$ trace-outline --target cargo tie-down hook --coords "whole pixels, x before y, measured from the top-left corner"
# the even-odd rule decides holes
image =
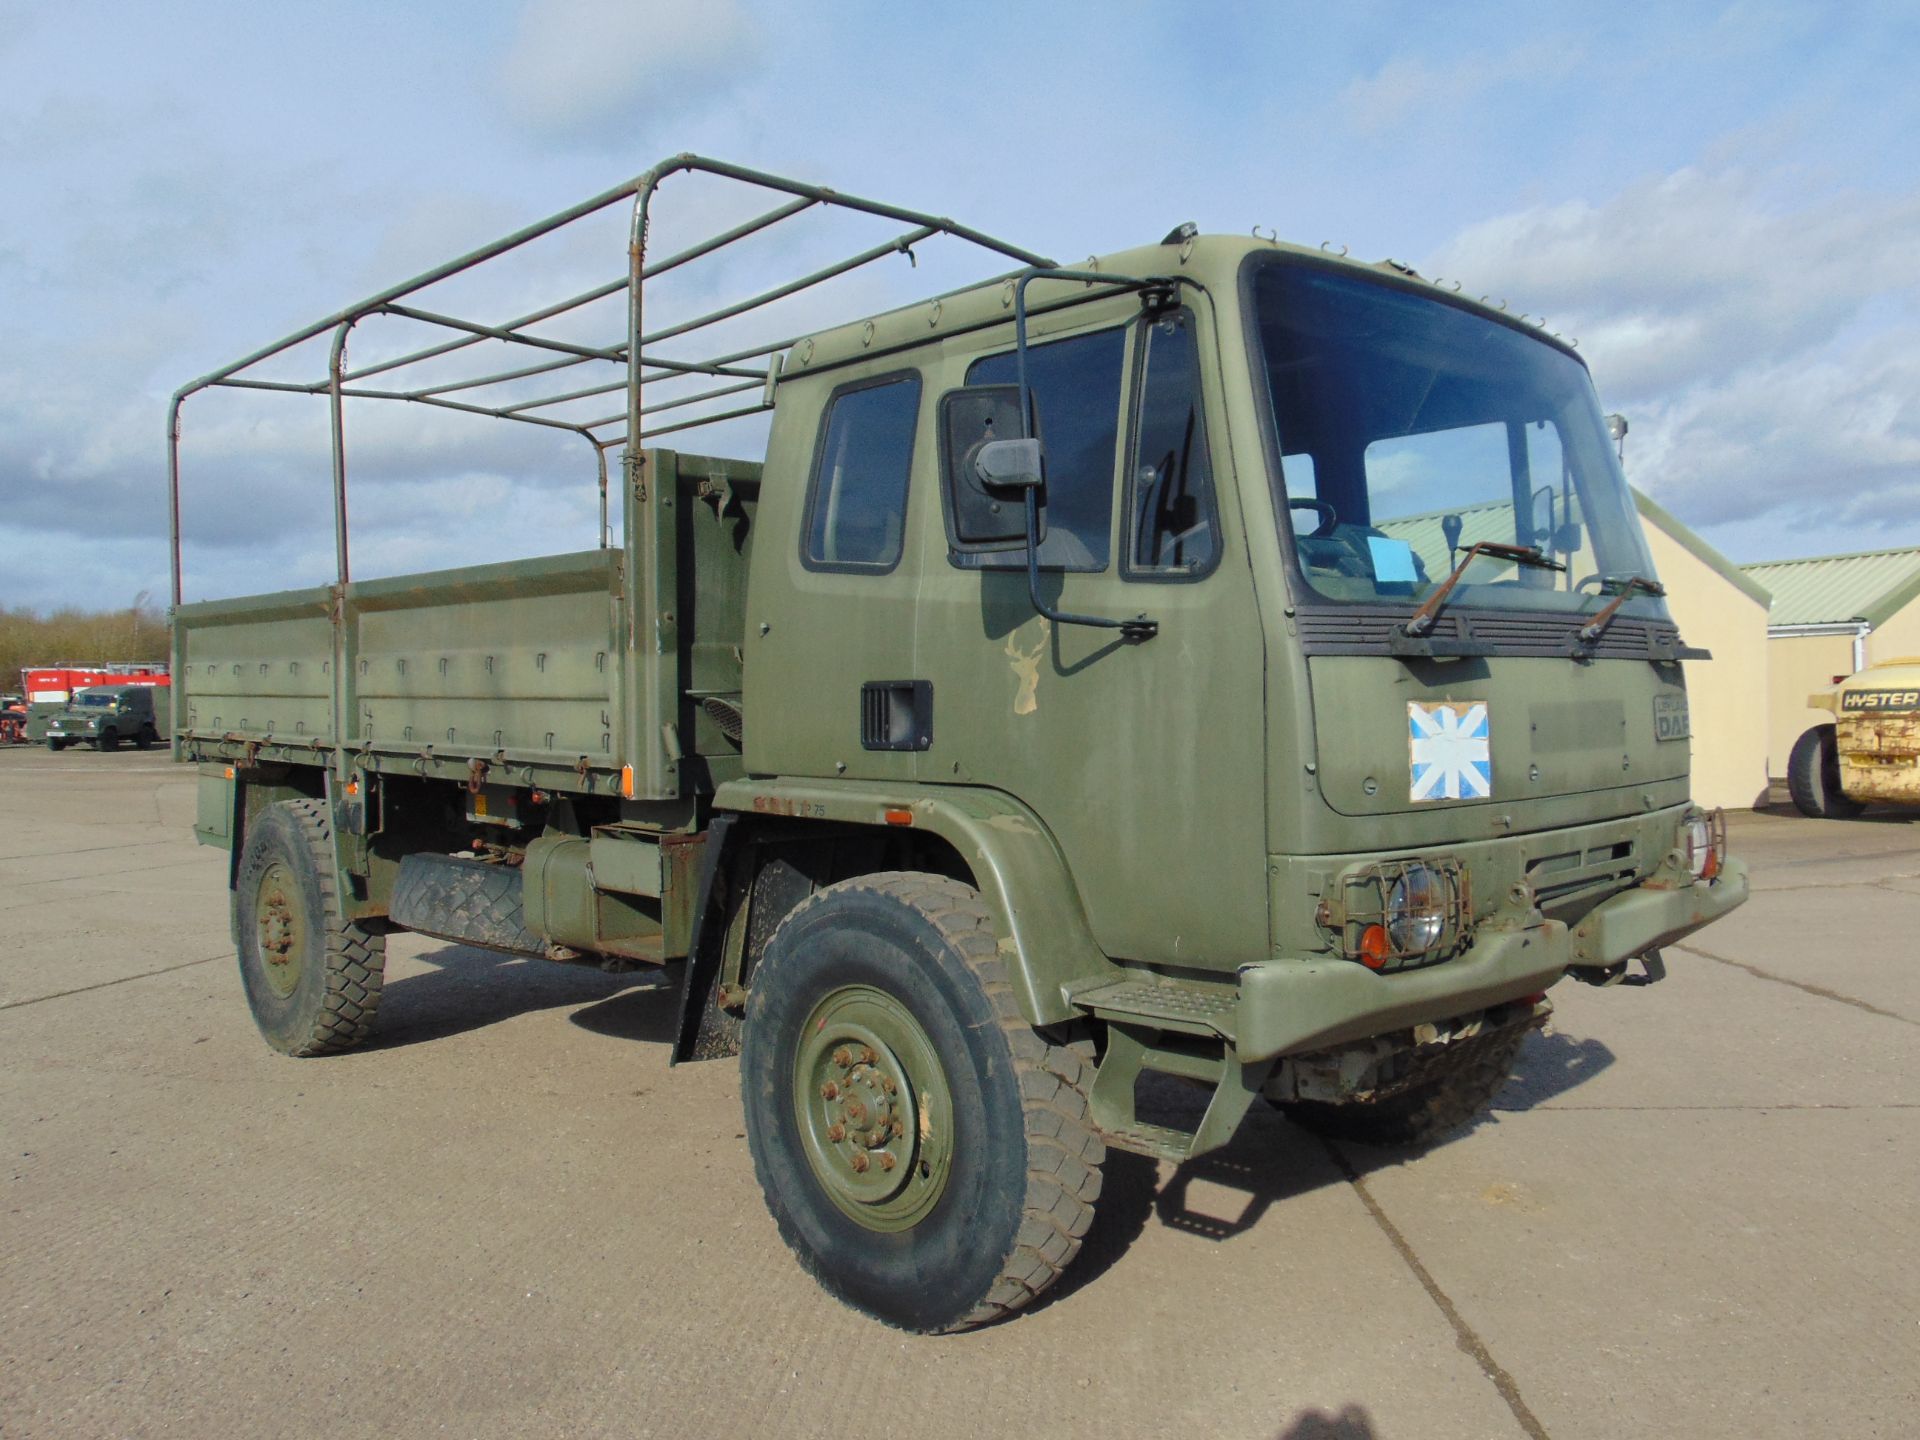
[[[909,241],[903,238],[895,241],[894,248],[900,253],[904,254],[910,263],[910,267],[917,269],[917,258]]]

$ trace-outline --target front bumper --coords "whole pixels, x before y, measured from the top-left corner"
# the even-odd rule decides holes
[[[1669,889],[1642,884],[1603,901],[1572,927],[1550,918],[1506,929],[1484,922],[1463,954],[1434,966],[1383,974],[1338,957],[1265,961],[1242,966],[1230,1038],[1242,1063],[1320,1049],[1474,1011],[1542,992],[1574,967],[1604,969],[1669,944],[1743,904],[1748,894],[1747,867],[1729,859],[1716,880]]]

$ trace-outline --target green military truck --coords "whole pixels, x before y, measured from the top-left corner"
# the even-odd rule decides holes
[[[1660,948],[1742,903],[1747,883],[1718,822],[1689,803],[1684,647],[1665,606],[1584,365],[1566,342],[1398,266],[1179,227],[1162,241],[1069,268],[946,219],[684,155],[606,194],[365,301],[182,389],[172,415],[175,754],[200,766],[198,837],[227,849],[240,977],[264,1037],[293,1056],[344,1050],[372,1033],[387,936],[398,929],[555,961],[679,971],[678,1059],[738,1054],[752,1158],[782,1235],[827,1289],[886,1321],[915,1330],[959,1330],[1022,1307],[1057,1279],[1088,1233],[1109,1147],[1177,1162],[1225,1144],[1261,1096],[1323,1134],[1417,1144],[1469,1119],[1492,1097],[1556,982],[1657,979]],[[346,403],[364,396],[535,421],[584,438],[600,464],[602,543],[578,553],[390,578],[352,578],[346,524]],[[336,581],[249,599],[180,603],[181,402],[227,385],[325,396],[332,412]],[[512,320],[453,316],[420,292],[610,206],[630,211],[625,273]],[[903,309],[759,343],[721,337],[728,323],[935,242],[978,246],[1012,271]],[[880,244],[715,308],[651,315],[669,275],[814,210],[888,223]],[[662,182],[679,176],[770,195],[773,207],[659,258],[647,246]],[[674,432],[771,412],[762,460],[710,458],[657,444]],[[436,329],[433,344],[349,366],[348,331],[392,316]],[[288,381],[282,356],[331,341],[325,374]],[[606,301],[622,311],[617,335],[583,342],[580,316]],[[523,357],[505,370],[450,374],[478,346]]]
[[[165,737],[168,718],[156,704],[154,686],[133,684],[89,687],[75,692],[67,704],[47,715],[44,743],[55,752],[83,743],[101,751],[116,750],[123,741],[143,751]]]

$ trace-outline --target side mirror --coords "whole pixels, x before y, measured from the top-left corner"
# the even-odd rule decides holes
[[[1546,545],[1555,532],[1554,517],[1554,493],[1551,485],[1540,487],[1533,492],[1531,499],[1528,540],[1537,545]]]
[[[1044,483],[1041,445],[1037,439],[1020,438],[1023,429],[1018,385],[989,385],[950,390],[940,400],[942,467],[955,541],[963,546],[1023,545],[1026,538],[1026,492],[1034,491],[1044,513]]]

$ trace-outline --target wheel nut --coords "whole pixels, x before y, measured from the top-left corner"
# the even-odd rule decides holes
[[[851,1165],[856,1173],[865,1173],[869,1167],[869,1160],[866,1152],[856,1152],[851,1159]]]
[[[870,1147],[877,1148],[884,1144],[888,1138],[887,1131],[883,1129],[875,1129],[868,1134],[867,1142]]]
[[[828,1081],[821,1088],[821,1095],[823,1099],[830,1101],[836,1099],[839,1093],[838,1086],[834,1082]]]
[[[856,1123],[865,1118],[867,1110],[863,1102],[856,1099],[848,1102],[845,1111],[848,1118]]]
[[[843,1047],[834,1052],[832,1059],[834,1064],[843,1069],[849,1069],[853,1063],[851,1054],[847,1048]]]
[[[876,1052],[870,1047],[863,1047],[862,1053],[862,1057],[865,1063],[871,1065],[876,1064],[878,1059]]]
[[[844,1139],[846,1131],[843,1125],[836,1123],[829,1127],[826,1133],[829,1141],[838,1142]]]
[[[896,1081],[890,1077],[883,1077],[882,1082],[884,1088],[888,1094],[892,1094],[897,1093],[898,1087]]]
[[[895,1169],[897,1162],[896,1157],[889,1152],[883,1152],[880,1157],[880,1161],[883,1171],[890,1172]]]

